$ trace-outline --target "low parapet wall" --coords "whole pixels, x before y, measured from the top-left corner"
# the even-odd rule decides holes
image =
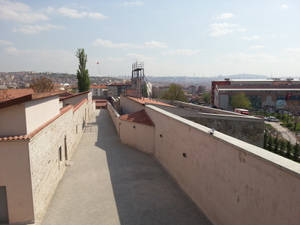
[[[146,112],[155,124],[155,135],[154,140],[155,156],[159,161],[174,178],[180,186],[203,211],[215,225],[251,225],[255,224],[264,225],[298,225],[300,220],[299,208],[300,198],[299,192],[300,188],[300,165],[297,163],[227,135],[215,131],[214,134],[210,134],[211,129],[180,117],[154,106],[146,106]]]
[[[107,104],[107,109],[111,117],[115,127],[118,133],[122,143],[126,144],[139,150],[149,154],[153,154],[154,152],[154,128],[153,126],[149,126],[139,123],[132,122],[123,120],[120,120],[120,116],[116,110],[114,109],[110,103]]]

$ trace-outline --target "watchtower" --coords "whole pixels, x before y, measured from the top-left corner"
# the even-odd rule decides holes
[[[144,64],[145,63],[136,61],[136,62],[132,64],[132,73],[131,84],[132,88],[136,90],[136,97],[141,98],[142,96],[142,86],[144,83],[145,74],[144,73]]]

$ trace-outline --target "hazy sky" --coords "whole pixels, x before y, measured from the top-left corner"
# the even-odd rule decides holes
[[[97,0],[74,1],[64,0],[48,0],[14,1],[0,0],[0,71],[18,71],[23,70],[76,73],[77,61],[75,54],[76,48],[84,48],[88,56],[88,68],[91,75],[117,75],[130,74],[131,63],[138,59],[145,62],[145,71],[147,75],[183,75],[206,76],[225,74],[250,73],[271,75],[300,76],[300,0],[225,0],[136,0],[131,1]]]

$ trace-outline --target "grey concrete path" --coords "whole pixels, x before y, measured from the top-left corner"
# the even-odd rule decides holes
[[[180,190],[176,184],[156,161],[153,157],[133,149],[121,143],[107,111],[102,110],[97,112],[96,121],[88,125],[76,152],[73,157],[73,165],[68,168],[64,176],[57,189],[52,201],[44,218],[43,225],[212,225],[186,195]]]
[[[291,144],[295,145],[297,143],[297,139],[295,133],[294,133],[287,128],[280,125],[280,122],[269,122],[265,121],[266,124],[269,124],[282,135],[283,138],[290,142],[291,142]]]

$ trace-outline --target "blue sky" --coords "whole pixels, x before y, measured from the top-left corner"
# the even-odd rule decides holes
[[[300,0],[213,0],[209,1],[191,0],[187,1],[177,0],[127,0],[68,1],[48,0],[14,1],[0,0],[0,71],[18,71],[22,70],[75,73],[77,68],[77,61],[75,54],[76,48],[84,48],[88,56],[88,68],[91,75],[119,75],[130,74],[131,63],[137,60],[144,61],[146,74],[154,76],[163,75],[173,76],[177,75],[208,76],[224,74],[252,73],[273,76],[277,75],[300,77]]]

